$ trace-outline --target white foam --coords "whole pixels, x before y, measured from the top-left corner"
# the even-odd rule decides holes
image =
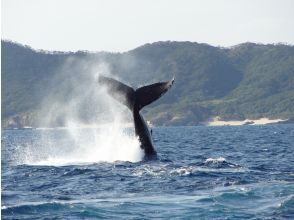
[[[159,164],[153,165],[148,165],[150,164],[146,165],[145,165],[137,167],[132,173],[132,175],[141,177],[142,176],[150,175],[151,176],[164,176],[168,175],[175,176],[187,176],[195,174],[198,172],[216,172],[229,173],[233,173],[248,172],[248,169],[242,168],[236,168],[238,169],[232,168],[217,168],[219,169],[203,167],[195,166],[183,166],[176,168],[169,168],[168,166],[164,165],[157,165]]]
[[[226,159],[222,157],[217,157],[219,158],[209,158],[205,160],[205,163],[210,162],[214,163],[221,162],[225,162],[226,160]]]
[[[132,132],[127,132],[120,124],[113,123],[104,126],[103,129],[79,129],[75,128],[63,130],[61,136],[61,140],[47,133],[43,135],[43,139],[39,145],[26,146],[27,150],[21,153],[19,163],[24,163],[30,165],[43,165],[54,166],[75,165],[88,164],[102,162],[126,161],[133,162],[137,162],[142,160],[144,154],[140,147],[139,141]],[[52,130],[56,134],[59,130]]]

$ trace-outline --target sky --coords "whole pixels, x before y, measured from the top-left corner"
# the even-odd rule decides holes
[[[294,44],[294,0],[1,0],[1,39],[14,41],[31,46],[36,49],[67,51],[87,50],[92,51],[124,52],[145,44],[160,41],[188,41],[212,44],[210,45],[227,47],[246,42],[265,43],[281,43]]]

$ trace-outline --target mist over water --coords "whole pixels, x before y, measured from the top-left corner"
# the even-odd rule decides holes
[[[126,128],[119,124],[114,123],[104,125],[98,128],[74,128],[41,130],[37,136],[41,138],[32,144],[28,144],[20,150],[14,159],[14,163],[18,164],[39,165],[59,166],[70,165],[74,165],[91,164],[99,162],[107,162],[124,161],[137,162],[141,160],[143,156],[143,152],[140,148],[138,139],[134,137],[132,129]]]
[[[56,138],[51,135],[50,131],[41,133],[40,141],[36,144],[27,146],[23,148],[21,153],[17,154],[16,163],[22,163],[38,165],[61,165],[90,163],[103,161],[112,162],[118,160],[136,162],[142,160],[143,154],[138,139],[136,138],[132,129],[133,124],[130,111],[108,95],[105,88],[98,84],[98,79],[99,75],[109,76],[113,77],[107,63],[88,58],[84,59],[69,58],[58,71],[49,83],[48,95],[42,103],[39,119],[39,124],[46,128],[56,128],[60,129],[60,137]]]

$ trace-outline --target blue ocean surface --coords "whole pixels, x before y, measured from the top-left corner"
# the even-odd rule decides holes
[[[159,159],[146,161],[140,159],[136,152],[127,150],[128,144],[133,148],[138,148],[136,140],[128,139],[113,132],[101,136],[101,129],[77,129],[70,132],[66,129],[36,130],[2,130],[2,147],[2,219],[149,219],[153,218],[172,219],[294,219],[294,125],[283,125],[249,126],[191,127],[153,127],[153,138]],[[125,136],[131,135],[132,131],[125,131]],[[104,146],[104,142],[111,143]]]

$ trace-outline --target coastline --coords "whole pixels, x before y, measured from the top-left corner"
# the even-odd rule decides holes
[[[204,126],[230,126],[253,125],[262,125],[281,124],[285,124],[294,123],[294,119],[284,119],[280,118],[272,119],[264,117],[262,118],[256,119],[234,120],[222,120],[220,116],[216,116],[206,121],[195,124],[195,126],[199,125]],[[6,130],[31,130],[36,129],[40,130],[55,129],[80,129],[97,128],[101,128],[109,126],[109,124],[107,123],[91,124],[79,123],[75,124],[70,124],[63,126],[54,126],[50,127],[42,126],[32,126],[31,124],[27,125],[23,125],[20,123],[13,123],[15,124],[10,124],[5,126],[4,127],[2,123],[1,129]],[[116,123],[116,126],[128,128],[133,126],[133,124],[129,122],[125,123]],[[161,125],[155,125],[151,122],[147,120],[147,123],[150,128],[159,126]],[[170,125],[173,126],[186,126],[183,124],[179,125]]]
[[[222,120],[221,119],[218,115],[207,122],[206,121],[205,125],[210,126],[231,126],[250,125],[262,125],[279,123],[287,121],[289,119],[272,119],[266,118],[252,119],[246,119],[241,121],[235,120],[226,121]]]

